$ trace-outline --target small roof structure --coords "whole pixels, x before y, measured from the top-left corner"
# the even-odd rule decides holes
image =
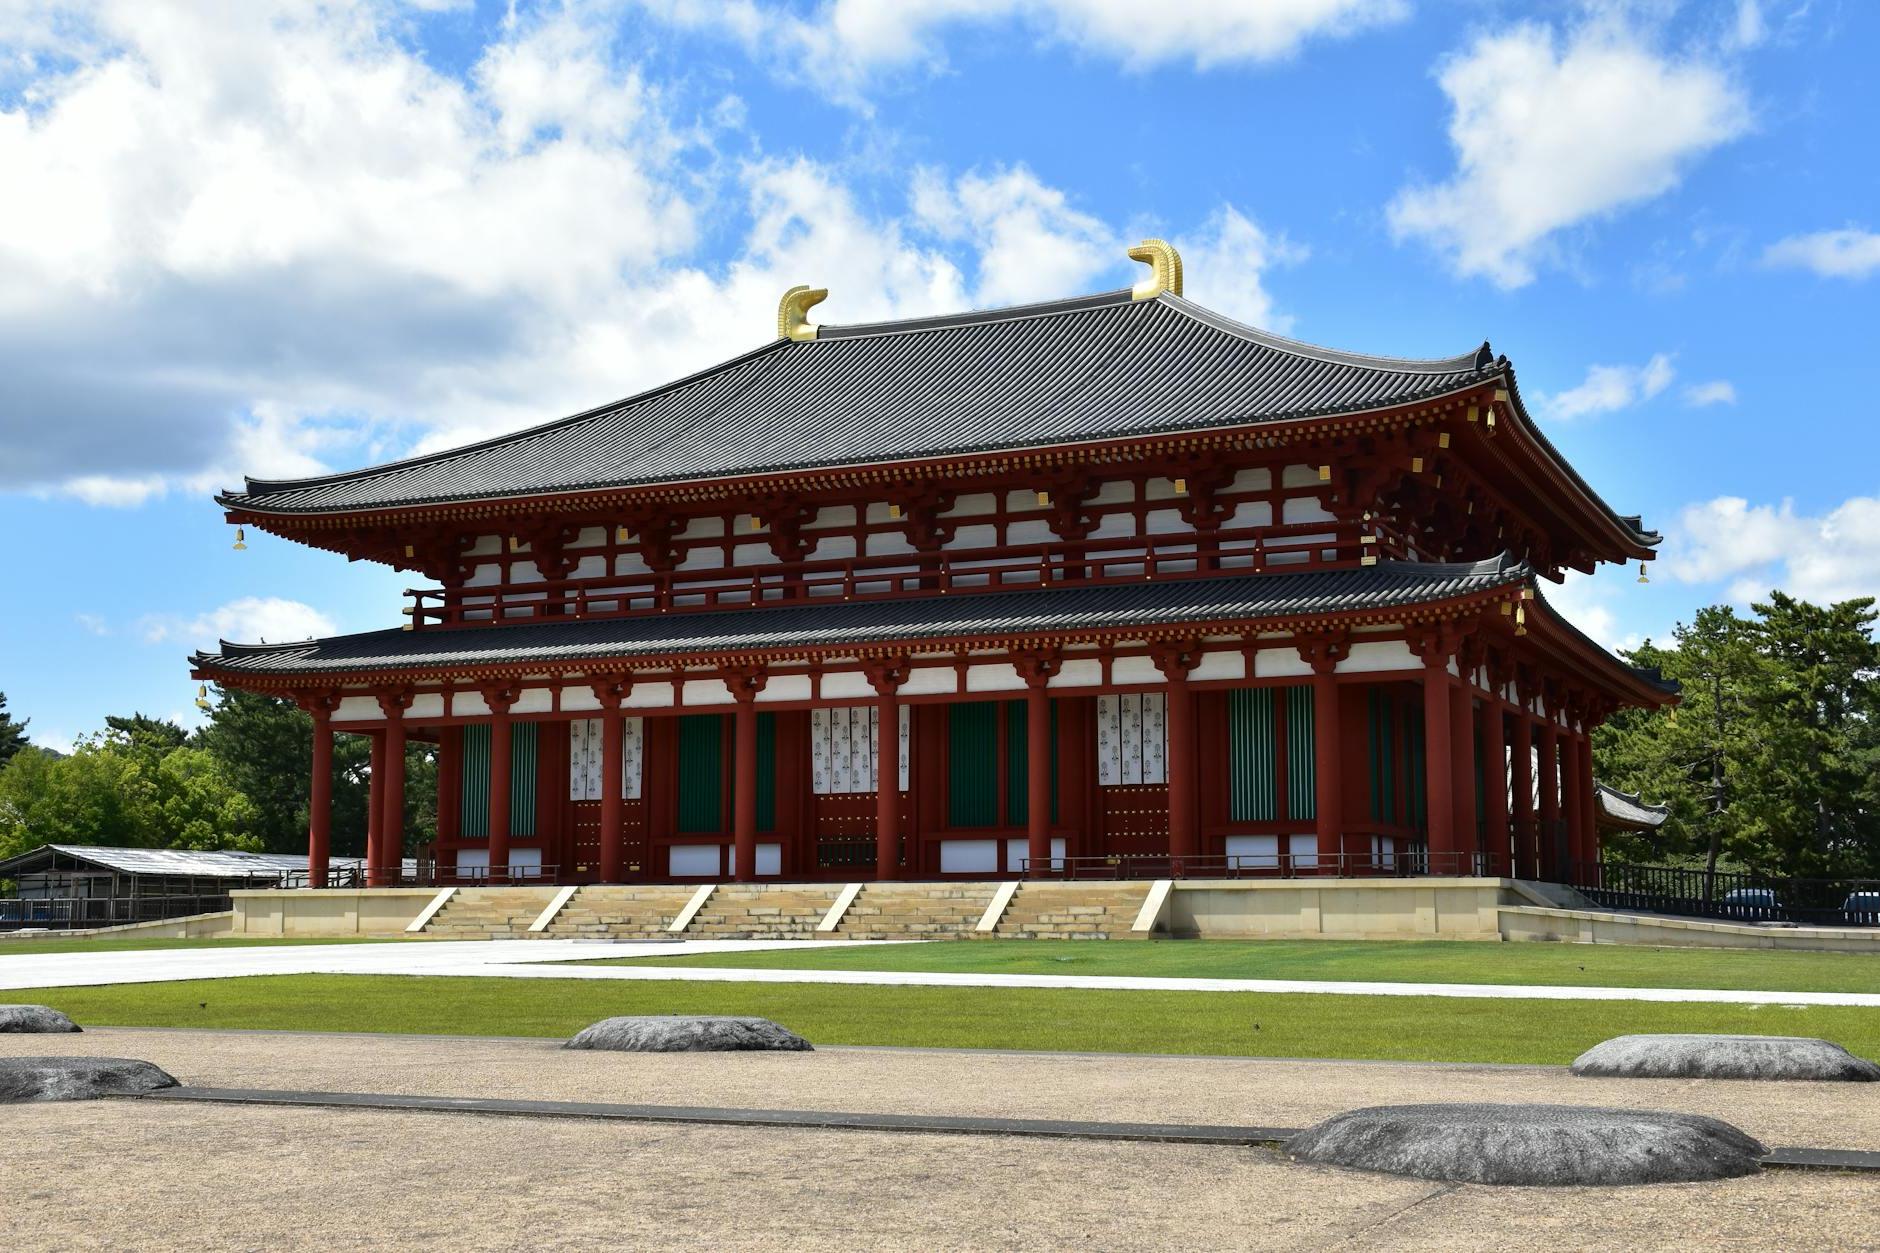
[[[1604,829],[1630,831],[1652,831],[1663,825],[1669,814],[1669,805],[1650,805],[1642,802],[1639,795],[1624,793],[1603,783],[1595,781],[1596,810],[1595,824]]]
[[[277,879],[289,873],[304,873],[307,868],[307,856],[223,850],[194,850],[46,844],[0,861],[0,877],[10,878],[72,867],[58,865],[60,859],[105,873],[156,878],[224,879],[237,880]],[[358,859],[335,859],[335,864],[346,864]]]

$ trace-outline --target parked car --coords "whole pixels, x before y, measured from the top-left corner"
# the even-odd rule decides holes
[[[1781,913],[1782,903],[1774,890],[1763,888],[1738,888],[1726,892],[1721,899],[1732,915],[1759,918],[1777,916]]]
[[[1880,925],[1880,890],[1863,890],[1850,893],[1843,903],[1842,909],[1848,923],[1863,925]]]

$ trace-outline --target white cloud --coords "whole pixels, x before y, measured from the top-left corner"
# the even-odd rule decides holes
[[[1689,407],[1700,408],[1723,404],[1735,405],[1738,398],[1734,384],[1727,380],[1714,380],[1687,386],[1682,393],[1683,402]]]
[[[1389,206],[1389,222],[1398,239],[1420,238],[1438,249],[1460,275],[1486,277],[1503,288],[1525,285],[1555,249],[1558,232],[1656,197],[1675,186],[1690,162],[1749,128],[1750,113],[1741,90],[1718,65],[1664,55],[1624,24],[1622,8],[1603,13],[1564,37],[1549,27],[1531,24],[1481,37],[1465,51],[1443,62],[1438,79],[1453,108],[1449,134],[1458,170],[1445,182],[1403,188]]]
[[[1726,37],[1727,45],[1739,49],[1748,49],[1760,45],[1768,36],[1767,24],[1762,12],[1760,0],[1738,0],[1732,26]]]
[[[1851,227],[1788,237],[1766,247],[1763,259],[1767,265],[1806,269],[1822,277],[1854,279],[1865,279],[1880,270],[1880,233]]]
[[[369,0],[255,0],[228,15],[130,0],[75,0],[31,36],[41,50],[18,97],[0,105],[0,179],[36,190],[0,203],[0,489],[65,494],[95,505],[134,506],[168,490],[230,486],[241,473],[287,478],[449,446],[626,395],[753,348],[771,335],[777,297],[796,282],[831,288],[818,319],[851,322],[1074,294],[1129,282],[1138,270],[1122,253],[1138,236],[1076,204],[1025,166],[921,171],[908,188],[852,187],[843,169],[787,155],[740,161],[719,150],[747,137],[673,119],[672,84],[650,83],[610,51],[609,34],[588,23],[606,3],[505,21],[462,80],[439,72],[399,42],[396,11]],[[1250,320],[1283,323],[1262,285],[1262,271],[1304,252],[1225,206],[1189,237],[1193,291]]]
[[[1667,539],[1665,565],[1673,577],[1688,583],[1728,581],[1731,600],[1745,604],[1776,588],[1819,603],[1880,594],[1880,497],[1852,497],[1821,515],[1798,514],[1789,499],[1775,505],[1753,505],[1741,497],[1722,497],[1685,507]]]
[[[1199,68],[1284,60],[1312,39],[1344,37],[1406,18],[1410,0],[1161,0],[1150,13],[1138,0],[822,0],[806,17],[746,0],[637,0],[639,7],[670,23],[729,35],[757,52],[783,58],[801,73],[851,99],[871,75],[885,68],[944,64],[942,34],[947,28],[1019,23],[1049,41],[1138,70],[1185,61]]]
[[[1308,250],[1283,236],[1269,233],[1230,204],[1217,210],[1199,232],[1175,239],[1184,260],[1185,296],[1248,325],[1288,334],[1293,324],[1292,317],[1279,311],[1263,283],[1264,273],[1274,267],[1295,264],[1307,258]]]
[[[1561,419],[1570,419],[1628,408],[1658,395],[1672,382],[1676,374],[1669,355],[1659,352],[1643,365],[1596,365],[1589,367],[1586,377],[1578,386],[1543,400],[1543,405],[1550,414]]]
[[[304,603],[277,597],[242,597],[190,619],[171,615],[149,615],[139,622],[146,642],[180,641],[199,647],[210,647],[219,641],[284,643],[337,634],[338,628],[329,617]]]
[[[1585,634],[1609,650],[1615,651],[1637,647],[1644,639],[1639,633],[1623,629],[1615,602],[1620,598],[1622,582],[1630,578],[1629,567],[1601,566],[1593,576],[1569,570],[1558,587],[1548,587],[1543,593],[1551,607]]]
[[[111,631],[106,619],[100,615],[83,612],[74,614],[74,620],[89,634],[101,637],[110,635]]]

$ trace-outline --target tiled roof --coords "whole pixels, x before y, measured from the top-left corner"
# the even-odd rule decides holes
[[[1533,579],[1529,566],[1502,557],[1471,564],[1388,562],[1356,569],[1219,577],[1060,589],[1048,589],[512,625],[406,631],[396,629],[292,644],[246,645],[223,643],[221,654],[198,654],[192,660],[202,671],[263,675],[311,675],[374,670],[486,666],[535,661],[656,657],[848,645],[911,643],[925,639],[1290,618],[1441,602]]]
[[[308,868],[306,855],[274,854],[224,850],[199,850],[46,844],[0,862],[0,875],[10,876],[47,870],[52,863],[51,853],[117,873],[153,876],[244,879],[273,879],[290,872],[303,872]],[[356,859],[337,858],[334,865],[356,864]]]
[[[227,506],[281,514],[333,512],[552,493],[1052,445],[1370,409],[1444,394],[1507,372],[1486,347],[1446,360],[1405,360],[1371,357],[1314,347],[1248,328],[1171,294],[1136,302],[1126,291],[989,312],[847,327],[824,326],[813,341],[779,340],[713,368],[617,403],[470,446],[355,472],[291,481],[248,480],[247,490],[218,498]]]
[[[1599,819],[1611,825],[1631,829],[1644,830],[1655,829],[1663,824],[1669,816],[1669,807],[1665,805],[1650,805],[1643,803],[1638,795],[1626,794],[1603,783],[1596,782],[1596,799],[1600,810]]]

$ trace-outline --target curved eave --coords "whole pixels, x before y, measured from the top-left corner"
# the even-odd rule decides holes
[[[1533,447],[1538,460],[1555,482],[1579,500],[1587,513],[1597,519],[1615,542],[1622,559],[1651,560],[1663,538],[1658,532],[1645,530],[1632,516],[1618,514],[1585,480],[1547,438],[1524,404],[1511,362],[1504,356],[1496,360],[1494,371],[1509,392],[1508,408],[1517,420],[1517,429]]]
[[[1434,592],[1424,599],[1412,593],[1387,604],[1280,610],[1273,612],[1199,611],[1130,622],[1027,625],[1010,629],[937,630],[770,645],[703,647],[692,641],[667,649],[607,651],[608,645],[582,646],[582,651],[485,661],[464,657],[425,661],[392,661],[314,669],[299,665],[268,669],[226,664],[231,658],[317,649],[320,645],[414,636],[415,632],[376,632],[291,645],[250,645],[222,641],[220,654],[196,653],[190,659],[194,678],[237,686],[313,689],[398,675],[409,680],[438,680],[584,672],[616,668],[656,670],[682,665],[737,664],[942,652],[962,647],[1019,648],[1034,644],[1071,642],[1101,644],[1343,625],[1392,625],[1445,619],[1504,600],[1515,600],[1534,582],[1531,569],[1504,557],[1464,566],[1434,567],[1448,575],[1475,583],[1462,591]],[[999,598],[1009,605],[1054,593],[1034,590],[946,598],[955,606]],[[459,636],[499,644],[520,625],[458,629]],[[713,612],[719,619],[790,612],[774,608]],[[675,623],[700,615],[664,615],[657,621]],[[1262,580],[1305,576],[1263,575]],[[1213,579],[1192,581],[1191,585],[1214,584]],[[1129,590],[1118,585],[1093,590]],[[629,624],[636,619],[606,620]]]
[[[1583,673],[1625,704],[1654,708],[1678,704],[1681,698],[1678,684],[1628,664],[1579,630],[1573,623],[1557,612],[1537,591],[1529,606],[1539,606],[1539,613],[1530,613],[1528,623],[1531,634],[1537,627],[1542,637],[1558,644],[1583,661]]]

